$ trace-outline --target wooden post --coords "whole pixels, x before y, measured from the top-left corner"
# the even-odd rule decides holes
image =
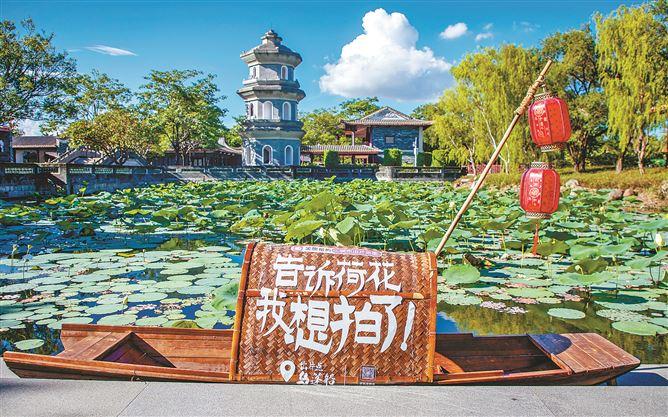
[[[451,235],[471,203],[487,176],[492,166],[497,159],[502,149],[520,118],[526,111],[536,92],[544,83],[544,78],[554,61],[548,60],[546,64],[535,81],[529,88],[526,95],[520,105],[516,110],[513,118],[487,164],[481,173],[464,203],[453,220],[444,236],[441,240],[435,252],[436,256],[440,254]]]

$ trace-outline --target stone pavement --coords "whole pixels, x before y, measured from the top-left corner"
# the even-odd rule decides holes
[[[644,365],[618,380],[618,386],[578,387],[525,387],[519,386],[497,387],[474,386],[470,387],[392,386],[362,387],[358,386],[304,387],[300,386],[138,382],[41,380],[17,379],[0,361],[0,416],[202,416],[225,415],[235,416],[318,415],[347,415],[417,416],[428,415],[522,416],[528,415],[551,416],[585,415],[590,416],[666,416],[668,408],[668,365]]]

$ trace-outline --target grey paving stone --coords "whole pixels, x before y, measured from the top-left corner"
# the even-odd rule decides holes
[[[643,416],[647,417],[654,416],[668,416],[668,388],[664,386],[658,387],[617,387],[531,387],[530,390],[534,392],[554,415],[559,416],[585,415],[590,416]]]
[[[134,382],[136,383],[103,381],[30,380],[26,379],[1,379],[0,384],[0,413],[1,417],[18,416],[29,416],[33,417],[48,416],[118,416],[145,387],[146,383]]]

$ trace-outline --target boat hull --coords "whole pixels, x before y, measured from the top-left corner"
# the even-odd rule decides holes
[[[56,356],[9,352],[4,353],[5,364],[19,377],[29,378],[104,380],[198,382],[230,383],[229,370],[232,335],[231,330],[214,330],[147,327],[80,325],[63,325],[61,336],[65,350]],[[438,334],[436,340],[434,385],[500,384],[515,385],[595,385],[609,381],[639,366],[639,360],[596,333],[474,337],[470,334]]]

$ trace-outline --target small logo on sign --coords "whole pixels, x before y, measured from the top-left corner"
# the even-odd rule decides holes
[[[376,367],[374,366],[362,366],[361,368],[360,375],[360,379],[362,383],[375,383],[376,377]]]
[[[289,381],[294,374],[295,370],[295,365],[292,361],[288,360],[284,360],[280,365],[280,372],[285,382],[289,382]]]

